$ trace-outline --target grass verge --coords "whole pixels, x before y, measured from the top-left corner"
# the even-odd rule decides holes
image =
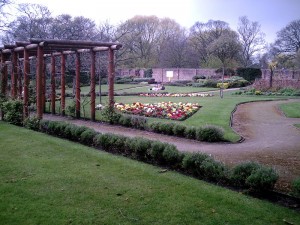
[[[294,102],[290,103],[280,104],[280,108],[287,117],[294,118],[300,118],[300,102]]]
[[[102,152],[74,143],[0,122],[0,202],[0,220],[2,224],[143,224],[280,224],[286,221],[295,224],[300,220],[300,214],[292,210],[259,200],[173,172],[159,173],[160,168]]]

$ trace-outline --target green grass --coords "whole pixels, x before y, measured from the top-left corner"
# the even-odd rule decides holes
[[[294,211],[256,199],[173,172],[159,173],[160,168],[121,157],[112,155],[74,143],[24,129],[0,122],[0,218],[1,224],[57,224],[196,224],[284,224],[283,219],[296,225],[300,220],[300,214]]]
[[[114,84],[114,87],[115,93],[119,94],[126,93],[134,93],[147,92],[145,93],[151,92],[150,89],[151,86],[147,84],[146,85],[134,84]],[[167,89],[156,92],[151,91],[154,93],[162,93],[166,92],[171,93],[181,93],[200,92],[216,90],[218,89],[216,88],[196,87],[184,87],[166,86],[166,88]],[[90,87],[88,86],[83,86],[85,87],[81,87],[81,93],[86,94],[90,93]],[[101,91],[104,92],[108,92],[108,86],[107,84],[105,85],[101,85]],[[72,93],[72,88],[67,88],[66,91],[68,93]],[[95,92],[99,92],[99,85],[97,85],[95,90],[97,91]],[[56,93],[60,93],[60,89],[58,89]]]
[[[144,103],[167,102],[169,101],[174,102],[184,102],[199,103],[202,107],[199,111],[189,118],[183,121],[178,122],[190,126],[200,126],[210,124],[222,127],[225,131],[225,139],[229,141],[234,142],[238,141],[240,138],[231,128],[229,124],[230,120],[231,113],[237,104],[243,102],[257,101],[268,100],[276,100],[285,99],[288,97],[277,96],[273,96],[239,95],[231,95],[231,93],[225,92],[224,98],[222,100],[217,93],[212,97],[151,97],[129,96],[116,96],[115,101],[119,103],[127,103],[140,102]],[[85,107],[86,113],[86,117],[90,117],[90,108],[88,104]],[[108,101],[108,97],[103,95],[102,100],[102,104],[106,104]],[[149,121],[159,121],[162,119],[153,118],[149,118]],[[100,119],[100,114],[98,110],[96,113],[96,119]],[[96,104],[99,104],[99,97],[96,97]],[[71,99],[67,99],[67,105],[71,103]],[[47,105],[47,110],[50,111],[48,103]],[[59,106],[57,106],[57,111],[59,111]],[[161,120],[166,122],[168,120]],[[83,116],[83,110],[81,114]]]
[[[294,126],[300,129],[300,124],[294,124]]]
[[[296,103],[290,103],[280,104],[280,108],[284,113],[287,117],[296,118],[300,118],[300,103],[298,102],[294,102]]]

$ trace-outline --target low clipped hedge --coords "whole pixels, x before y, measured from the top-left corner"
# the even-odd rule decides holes
[[[130,138],[125,136],[108,133],[99,133],[89,128],[82,126],[78,126],[64,122],[41,120],[34,118],[29,118],[27,121],[27,128],[43,132],[55,136],[64,138],[81,143],[85,145],[91,146],[113,153],[122,155],[145,162],[166,167],[170,169],[174,169],[201,179],[218,183],[229,184],[233,186],[247,188],[259,192],[273,189],[274,185],[278,178],[278,174],[274,170],[252,162],[243,163],[234,167],[231,171],[226,166],[209,155],[202,153],[185,153],[179,152],[176,146],[171,144],[154,141],[139,137]],[[184,133],[182,128],[175,125],[171,128],[177,130],[178,135],[186,134],[186,132],[190,134],[196,132],[186,129]],[[296,185],[299,190],[299,180]]]

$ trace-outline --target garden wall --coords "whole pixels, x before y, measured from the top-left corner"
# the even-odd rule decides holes
[[[167,71],[173,71],[173,78],[171,78],[171,81],[180,80],[192,80],[193,76],[200,75],[204,76],[208,78],[215,77],[221,77],[221,74],[215,72],[217,69],[206,69],[184,68],[153,68],[152,71],[153,72],[152,77],[158,82],[167,82],[168,78],[166,77]],[[300,70],[286,70],[283,69],[279,70],[275,70],[273,78],[275,80],[287,80],[300,81]],[[144,77],[145,69],[117,69],[116,72],[117,76],[133,76]],[[269,69],[262,69],[262,80],[269,80],[271,72]]]

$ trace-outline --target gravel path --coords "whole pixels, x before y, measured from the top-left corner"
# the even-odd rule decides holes
[[[133,137],[139,136],[154,140],[175,144],[180,151],[199,152],[204,152],[210,154],[219,160],[229,165],[234,165],[244,161],[251,160],[273,167],[279,172],[280,179],[276,187],[279,190],[289,190],[289,183],[297,177],[300,177],[300,130],[296,128],[293,124],[300,124],[300,118],[286,118],[278,108],[278,104],[289,102],[300,102],[300,98],[286,101],[274,101],[247,103],[239,106],[233,116],[233,129],[238,133],[245,138],[245,142],[232,144],[226,143],[206,143],[144,131],[137,130],[120,126],[116,126],[95,122],[72,119],[64,117],[54,116],[45,114],[43,119],[54,120],[62,120],[73,123],[77,125],[82,125],[90,127],[100,132],[107,133],[113,133]]]

